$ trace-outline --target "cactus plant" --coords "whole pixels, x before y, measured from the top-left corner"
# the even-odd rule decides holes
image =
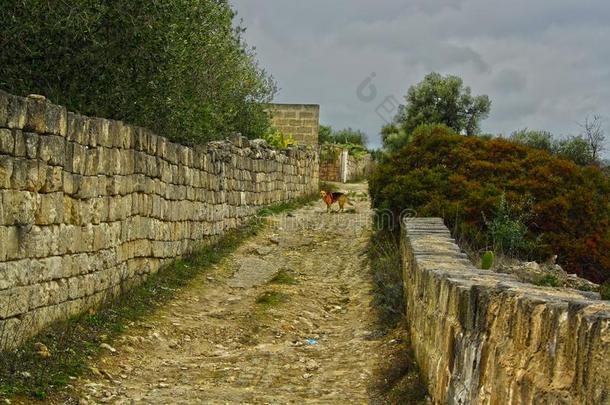
[[[491,269],[494,263],[494,258],[495,260],[494,253],[491,251],[486,251],[483,255],[481,259],[481,269],[487,270]]]

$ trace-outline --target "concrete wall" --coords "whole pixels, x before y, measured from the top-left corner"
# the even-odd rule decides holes
[[[319,158],[314,150],[301,147],[278,151],[267,148],[265,142],[236,138],[232,141],[213,142],[197,148],[190,148],[173,143],[144,129],[105,119],[91,118],[68,112],[63,107],[31,98],[14,97],[0,91],[0,347],[11,347],[51,322],[80,312],[140,281],[164,263],[187,252],[196,245],[245,222],[262,206],[287,200],[317,192]]]
[[[448,230],[439,218],[417,218],[407,220],[404,224],[401,249],[404,263],[404,283],[410,333],[417,360],[435,404],[610,404],[610,302],[597,300],[594,293],[538,287],[517,282],[513,276],[475,269],[451,238]]]
[[[271,116],[272,125],[283,132],[286,135],[292,136],[294,140],[301,144],[313,146],[318,145],[319,121],[319,105],[311,104],[269,104],[267,109]]]

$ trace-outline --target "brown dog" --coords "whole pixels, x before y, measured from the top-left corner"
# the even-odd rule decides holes
[[[336,202],[338,202],[340,209],[339,211],[343,211],[346,204],[350,204],[346,194],[339,192],[327,192],[322,190],[320,192],[320,196],[327,206],[327,212],[331,212],[331,206]]]

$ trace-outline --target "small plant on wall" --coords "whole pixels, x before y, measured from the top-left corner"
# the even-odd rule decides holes
[[[274,127],[272,127],[263,134],[262,138],[271,146],[277,148],[284,149],[291,145],[298,144],[291,135],[286,135],[280,130]]]

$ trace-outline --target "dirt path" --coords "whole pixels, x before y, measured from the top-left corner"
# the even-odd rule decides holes
[[[322,202],[270,219],[270,226],[249,241],[211,273],[203,275],[173,301],[146,320],[131,327],[116,345],[116,353],[105,355],[94,364],[101,375],[79,379],[74,386],[83,403],[224,404],[353,403],[360,404],[369,402],[368,388],[373,370],[378,361],[380,341],[374,339],[375,315],[370,305],[371,284],[365,253],[370,231],[370,211],[365,184],[348,186],[350,190],[364,197],[352,197],[355,213],[327,214]],[[295,280],[296,284],[280,284],[269,281],[280,271],[285,281]]]

